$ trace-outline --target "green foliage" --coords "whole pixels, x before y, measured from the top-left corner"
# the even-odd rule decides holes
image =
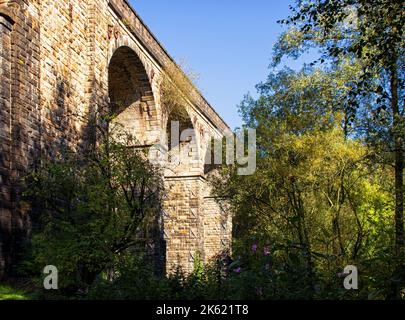
[[[26,179],[27,191],[25,195],[34,205],[34,210],[38,215],[32,241],[31,258],[25,264],[26,270],[34,270],[37,275],[47,264],[58,267],[60,288],[70,290],[88,287],[103,271],[112,270],[130,254],[144,253],[148,244],[153,241],[157,231],[160,208],[160,200],[163,194],[161,176],[158,170],[149,163],[143,151],[133,148],[134,142],[131,136],[117,132],[106,136],[97,148],[80,156],[71,152],[62,153],[58,159],[45,160],[39,168]]]
[[[4,285],[0,285],[0,301],[3,300],[28,300],[29,298],[27,294],[21,290],[13,288],[14,287]]]
[[[297,1],[298,5],[292,8],[291,16],[281,21],[289,28],[280,38],[274,49],[273,66],[278,65],[284,57],[296,58],[306,51],[314,48],[319,50],[321,58],[312,64],[320,63],[320,67],[325,69],[338,70],[350,64],[355,72],[347,73],[343,83],[348,93],[335,100],[342,103],[349,123],[362,130],[362,134],[367,135],[369,143],[377,146],[386,152],[391,152],[395,149],[394,144],[395,136],[403,136],[404,130],[404,112],[403,108],[404,88],[404,39],[403,35],[404,23],[403,5],[400,1],[384,0],[367,1],[359,0],[340,0],[331,2],[322,0],[310,1]]]
[[[339,83],[347,75],[313,69],[300,72],[285,70],[270,75],[268,81],[257,86],[261,97],[255,100],[247,96],[240,106],[246,124],[257,129],[258,152],[257,159],[258,170],[251,176],[238,176],[232,167],[223,169],[221,177],[212,179],[216,195],[230,199],[234,215],[234,235],[242,247],[254,237],[263,244],[270,245],[275,253],[275,274],[272,278],[274,297],[297,298],[370,298],[387,296],[395,258],[392,254],[394,227],[391,217],[393,209],[393,181],[389,179],[391,169],[374,162],[375,154],[362,140],[351,137],[346,129],[345,117],[338,98],[346,90]],[[343,289],[342,280],[337,277],[344,267],[351,264],[358,266],[362,278],[361,290],[354,293]],[[259,268],[252,268],[256,276]],[[238,249],[236,245],[235,252],[247,251]],[[298,273],[301,279],[295,279]]]
[[[338,0],[334,1],[316,0],[300,0],[292,10],[291,16],[281,22],[290,27],[275,46],[274,65],[278,65],[284,56],[296,58],[307,50],[314,48],[319,49],[322,56],[319,60],[324,70],[339,69],[349,61],[351,65],[355,65],[357,70],[343,83],[348,89],[347,96],[337,100],[342,104],[347,126],[352,127],[356,135],[363,137],[375,153],[375,161],[393,166],[394,185],[391,192],[395,195],[395,205],[393,209],[394,231],[394,250],[397,267],[392,278],[402,275],[402,281],[393,281],[391,297],[400,298],[400,287],[405,285],[405,266],[403,257],[405,252],[404,205],[404,137],[405,129],[404,106],[404,40],[403,33],[405,20],[402,2],[393,0]]]

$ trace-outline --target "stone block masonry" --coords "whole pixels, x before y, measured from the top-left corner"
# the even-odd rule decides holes
[[[172,118],[162,105],[161,85],[165,67],[173,63],[172,59],[126,0],[0,0],[0,200],[0,277],[13,276],[15,264],[21,253],[21,249],[30,236],[30,211],[21,201],[20,181],[41,156],[54,156],[63,146],[79,151],[91,141],[86,117],[97,109],[108,108],[117,115],[116,120],[135,136],[141,146],[154,145],[167,132],[168,120]],[[186,154],[177,169],[166,174],[165,181],[167,192],[162,215],[166,245],[166,268],[168,272],[180,266],[188,272],[192,270],[196,253],[206,261],[224,249],[230,247],[232,226],[230,216],[210,195],[210,188],[205,177],[203,160],[210,138],[220,138],[223,132],[228,129],[227,125],[196,89],[192,91],[193,102],[180,106],[188,116],[188,121],[197,134],[195,147],[201,156],[199,162],[190,162]]]

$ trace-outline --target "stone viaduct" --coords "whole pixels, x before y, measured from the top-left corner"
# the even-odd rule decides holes
[[[74,149],[87,138],[85,116],[93,109],[105,104],[112,108],[118,101],[122,107],[117,119],[135,135],[141,146],[153,146],[167,131],[168,119],[177,120],[175,114],[171,114],[162,106],[161,85],[166,67],[174,63],[169,55],[126,0],[0,0],[0,220],[0,277],[12,274],[14,261],[18,258],[23,240],[29,238],[30,222],[29,210],[21,200],[20,180],[38,158],[45,154],[52,154],[59,146],[66,145]],[[192,88],[188,94],[193,97],[181,106],[181,110],[196,133],[196,148],[200,156],[197,162],[188,161],[194,152],[184,154],[179,167],[165,173],[165,185],[168,193],[162,214],[166,247],[166,271],[180,265],[189,272],[192,268],[196,253],[200,253],[205,262],[220,251],[230,247],[232,226],[230,217],[212,197],[204,168],[204,159],[211,138],[220,138],[228,128],[226,124],[196,89]]]

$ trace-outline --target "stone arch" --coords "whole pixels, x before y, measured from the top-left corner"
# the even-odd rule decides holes
[[[11,0],[0,3],[0,16],[4,17],[6,19],[11,23],[14,24],[15,21],[17,16],[20,9],[20,2],[22,1]]]
[[[186,109],[179,106],[174,107],[167,115],[166,127],[165,125],[166,130],[166,134],[168,138],[168,148],[169,150],[176,147],[178,144],[172,145],[171,136],[171,128],[174,123],[178,122],[179,126],[179,134],[180,134],[178,143],[185,142],[189,141],[191,137],[184,131],[189,130],[194,130],[194,126],[190,116]],[[180,136],[184,133],[182,137]]]
[[[109,112],[113,119],[112,123],[117,126],[121,127],[125,132],[130,134],[136,139],[139,146],[149,146],[155,142],[159,137],[160,131],[157,106],[149,77],[143,63],[134,50],[127,46],[120,46],[113,54],[109,62],[108,77]]]
[[[200,138],[197,129],[197,125],[196,120],[188,108],[177,105],[170,110],[166,115],[165,127],[166,146],[169,153],[169,169],[166,175],[171,176],[184,176],[197,175],[201,174],[200,167]]]

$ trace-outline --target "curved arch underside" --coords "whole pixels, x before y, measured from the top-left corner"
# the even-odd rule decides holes
[[[140,145],[149,145],[153,143],[159,129],[159,122],[157,116],[157,110],[151,85],[145,69],[141,61],[133,50],[128,47],[120,47],[114,54],[110,61],[108,73],[108,80],[110,108],[110,113],[114,118],[113,123],[119,126],[124,131],[134,137]]]

